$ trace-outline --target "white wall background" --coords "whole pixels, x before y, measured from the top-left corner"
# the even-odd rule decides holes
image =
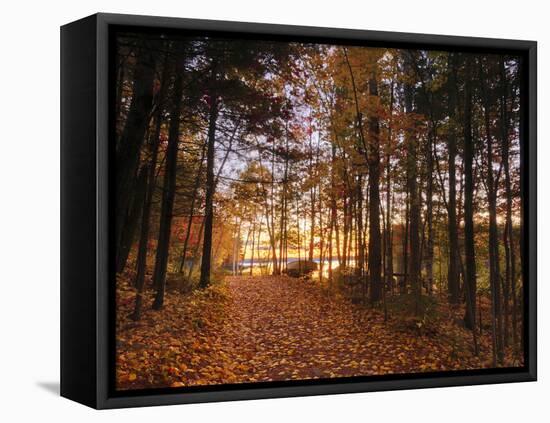
[[[547,353],[549,349],[548,328],[550,317],[547,280],[550,273],[547,263],[549,252],[550,226],[546,217],[550,211],[550,201],[547,196],[550,177],[549,125],[550,25],[543,1],[418,0],[356,1],[347,0],[317,1],[280,0],[254,1],[237,0],[171,1],[166,0],[68,1],[5,1],[1,7],[0,68],[0,265],[0,420],[7,422],[42,420],[51,421],[153,421],[294,422],[398,421],[415,422],[491,422],[547,421],[550,415]],[[61,398],[56,394],[59,378],[59,48],[59,26],[98,11],[168,16],[443,34],[538,40],[539,47],[539,277],[539,382],[530,383],[390,392],[164,407],[96,412]]]

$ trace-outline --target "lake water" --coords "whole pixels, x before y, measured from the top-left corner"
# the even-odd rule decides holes
[[[250,268],[252,264],[252,275],[258,275],[264,273],[270,273],[272,266],[272,260],[263,259],[259,260],[254,260],[253,265],[251,259],[242,260],[238,263],[242,273],[250,272]],[[329,266],[330,261],[326,259],[323,262],[323,276],[328,276]],[[339,263],[337,258],[332,260],[332,269],[334,270],[339,267]],[[287,264],[298,262],[298,258],[290,258],[287,260]],[[320,258],[314,258],[312,261],[316,263],[320,266],[321,260]],[[319,277],[319,270],[312,272],[312,277]],[[353,259],[349,261],[350,266],[354,266],[355,262]],[[302,259],[302,261],[308,261],[303,259]]]

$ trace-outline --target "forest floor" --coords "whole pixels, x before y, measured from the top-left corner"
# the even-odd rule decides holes
[[[383,310],[356,305],[339,295],[330,294],[311,281],[280,276],[246,277],[227,277],[221,284],[185,295],[174,292],[167,293],[164,310],[154,311],[147,307],[140,322],[134,322],[127,317],[133,308],[134,290],[123,280],[119,280],[117,294],[117,389],[129,389],[326,378],[481,368],[492,367],[490,331],[485,331],[480,340],[480,354],[476,357],[473,353],[471,332],[458,325],[463,311],[439,304],[435,321],[425,324],[391,316],[385,321]],[[517,365],[509,354],[507,358],[508,366]]]

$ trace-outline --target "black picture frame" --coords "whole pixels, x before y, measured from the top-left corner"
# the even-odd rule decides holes
[[[98,409],[297,396],[532,381],[537,379],[536,279],[537,247],[537,155],[537,44],[533,41],[526,41],[280,25],[110,14],[99,13],[61,27],[61,396]],[[171,388],[162,390],[114,392],[111,385],[113,369],[113,293],[109,287],[110,268],[109,241],[111,191],[109,136],[110,127],[109,112],[110,33],[114,27],[160,28],[171,31],[190,30],[201,33],[347,44],[360,44],[483,52],[513,52],[524,58],[522,138],[523,158],[521,163],[524,209],[523,268],[525,284],[525,365],[521,368],[365,377],[361,379],[281,382],[206,387],[190,389]]]

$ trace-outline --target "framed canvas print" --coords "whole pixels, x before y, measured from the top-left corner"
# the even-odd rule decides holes
[[[96,408],[106,408],[536,380],[536,42],[118,15],[97,14],[61,27],[62,170],[61,395]]]

